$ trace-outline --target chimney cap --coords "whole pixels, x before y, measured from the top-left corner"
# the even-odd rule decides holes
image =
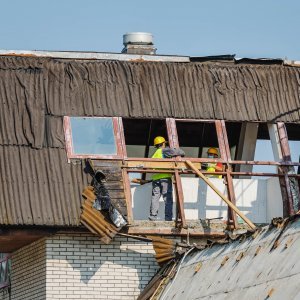
[[[141,32],[130,32],[123,35],[123,42],[124,46],[125,46],[129,44],[138,45],[153,45],[153,36],[151,33]]]

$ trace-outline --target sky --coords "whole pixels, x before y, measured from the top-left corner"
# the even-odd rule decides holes
[[[112,52],[117,54],[122,50],[123,34],[130,32],[151,32],[154,36],[154,42],[157,49],[157,54],[172,55],[203,56],[233,54],[239,58],[243,57],[256,58],[280,58],[300,61],[300,0],[294,0],[226,0],[205,1],[201,0],[182,1],[176,0],[150,1],[136,0],[120,1],[112,0],[108,1],[94,0],[53,0],[49,1],[35,0],[0,0],[2,13],[0,20],[0,48],[10,50],[48,50]],[[263,151],[264,145],[258,145],[256,159],[267,160]],[[293,158],[297,159],[299,152],[299,144],[291,146]]]
[[[292,60],[300,60],[300,0],[254,0],[250,1],[240,0],[218,0],[212,1],[194,0],[190,1],[166,0],[139,1],[135,0],[121,1],[112,0],[108,1],[94,0],[53,0],[49,1],[37,0],[0,0],[1,5],[0,32],[1,41],[0,48],[11,50],[59,50],[109,52],[119,52],[123,49],[122,40],[123,34],[127,32],[149,32],[153,34],[158,54],[168,54],[194,56],[206,56],[211,55],[234,54],[238,57],[265,58],[286,58]]]

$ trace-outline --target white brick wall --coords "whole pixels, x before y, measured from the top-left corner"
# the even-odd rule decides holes
[[[117,237],[111,244],[107,245],[100,243],[99,239],[89,234],[74,234],[68,235],[63,234],[56,235],[46,240],[47,257],[46,270],[46,282],[47,300],[56,299],[136,299],[140,292],[145,286],[156,272],[158,267],[154,257],[154,251],[151,243],[146,243],[131,239]]]
[[[102,244],[98,238],[90,234],[58,234],[38,241],[20,249],[13,254],[11,276],[11,300],[41,300],[64,299],[136,299],[142,290],[158,269],[152,244],[117,236],[112,243],[108,245]],[[0,292],[0,300],[8,300],[8,295]]]
[[[46,299],[46,254],[45,239],[40,240],[20,249],[13,254],[12,264],[11,269],[11,300],[42,300]]]
[[[5,289],[1,289],[0,292],[0,300],[10,300],[9,297],[8,289],[6,287]]]

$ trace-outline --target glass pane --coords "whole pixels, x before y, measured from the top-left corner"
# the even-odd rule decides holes
[[[117,155],[117,150],[114,136],[113,123],[112,118],[91,118],[71,117],[72,140],[73,144],[73,152],[76,154],[82,154],[105,155]]]

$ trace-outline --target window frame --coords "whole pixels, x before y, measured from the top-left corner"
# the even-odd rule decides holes
[[[215,159],[203,158],[186,157],[192,161],[196,161],[203,162],[203,161],[222,162],[231,161],[231,159],[228,155],[230,152],[227,141],[227,135],[225,126],[225,122],[221,120],[193,119],[169,118],[166,119],[170,147],[180,148],[179,140],[176,123],[177,122],[187,123],[186,122],[193,123],[191,122],[198,123],[211,123],[215,124],[216,135],[217,135],[220,157]]]
[[[124,141],[122,131],[123,126],[122,125],[122,119],[119,117],[102,117],[94,116],[96,117],[76,116],[64,116],[63,123],[65,139],[67,155],[68,159],[83,159],[87,158],[96,159],[110,159],[119,160],[123,159],[124,155],[126,155],[126,149],[124,150]],[[112,155],[96,154],[78,154],[74,153],[71,121],[70,119],[74,117],[89,119],[112,119],[113,124],[114,138],[116,146],[117,154]]]

